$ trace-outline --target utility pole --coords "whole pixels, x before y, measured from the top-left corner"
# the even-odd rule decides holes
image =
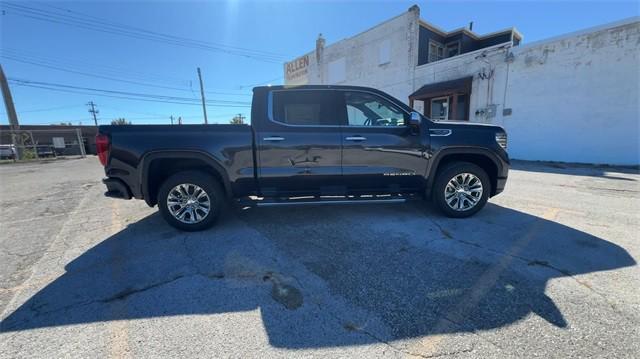
[[[20,147],[18,141],[21,145],[21,141],[17,139],[16,131],[20,131],[20,127],[14,105],[7,79],[4,73],[1,64],[0,67],[0,85],[4,101],[5,107],[9,122],[10,127],[11,137],[12,143],[16,152],[16,156],[18,160],[22,158],[22,148]]]
[[[200,68],[198,66],[197,71],[199,78],[201,94],[202,104],[204,116],[204,120],[205,124],[208,124],[207,114],[206,110],[205,99],[203,84]]]
[[[87,111],[93,115],[94,122],[96,127],[98,126],[97,119],[96,115],[100,112],[96,109],[95,108],[96,104],[92,101],[91,101],[85,105],[90,106],[92,107]]]

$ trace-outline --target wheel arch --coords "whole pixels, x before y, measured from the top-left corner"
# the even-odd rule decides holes
[[[140,178],[139,180],[142,193],[146,203],[150,206],[157,204],[157,193],[160,186],[169,176],[182,171],[193,170],[198,170],[209,174],[220,182],[228,199],[232,195],[231,184],[225,169],[219,161],[210,155],[204,152],[195,150],[162,150],[149,152],[142,157],[141,164]]]
[[[440,150],[433,158],[428,170],[426,194],[430,196],[437,175],[440,170],[450,163],[457,162],[469,162],[479,166],[486,172],[490,179],[491,185],[491,191],[490,196],[494,196],[496,192],[498,176],[503,170],[503,165],[496,155],[487,149],[476,147],[451,147]]]

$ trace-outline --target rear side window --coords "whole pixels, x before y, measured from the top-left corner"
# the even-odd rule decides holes
[[[335,95],[333,91],[323,90],[292,90],[288,91],[275,91],[272,93],[273,99],[273,121],[291,125],[319,126],[334,125],[339,125],[339,121],[335,111],[336,106]]]

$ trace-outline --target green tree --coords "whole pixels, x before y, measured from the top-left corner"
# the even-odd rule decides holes
[[[130,125],[131,123],[132,122],[128,121],[124,118],[119,118],[111,121],[111,125]]]
[[[237,114],[230,120],[230,124],[244,124],[244,121],[245,117],[241,114]]]

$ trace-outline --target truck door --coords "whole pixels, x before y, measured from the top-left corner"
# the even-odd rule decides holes
[[[258,170],[259,182],[262,194],[267,196],[314,195],[324,195],[339,194],[344,191],[341,181],[341,139],[339,117],[336,110],[337,100],[335,91],[318,89],[297,90],[293,89],[271,90],[267,96],[267,116],[257,127],[256,140],[258,144]]]
[[[350,193],[397,193],[418,191],[425,187],[424,178],[428,161],[426,153],[429,137],[424,135],[426,129],[421,126],[420,130],[409,126],[410,113],[387,98],[372,92],[354,90],[352,91],[341,91],[346,122],[342,129],[342,141],[343,145],[342,164],[344,182]]]

